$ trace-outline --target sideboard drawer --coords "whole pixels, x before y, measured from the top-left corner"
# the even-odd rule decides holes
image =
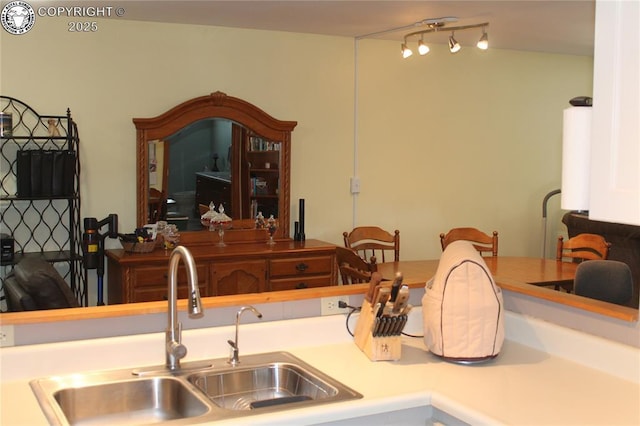
[[[145,287],[150,286],[154,287],[161,286],[167,287],[168,283],[168,266],[138,266],[131,269],[131,271],[135,287]],[[196,269],[198,276],[198,281],[199,285],[207,285],[208,281],[208,269],[207,265],[196,265]],[[184,266],[179,266],[178,271],[178,286],[186,285],[187,281],[186,271]]]
[[[271,279],[279,277],[289,276],[312,275],[326,274],[330,276],[332,269],[332,264],[333,258],[330,256],[317,256],[313,257],[294,257],[279,259],[272,259],[270,262],[270,275]]]
[[[331,274],[316,276],[304,276],[280,279],[270,279],[270,290],[273,291],[289,290],[319,287],[324,287],[333,285],[331,279]]]
[[[168,286],[159,287],[149,286],[150,287],[134,288],[133,294],[131,298],[131,303],[145,302],[167,300],[168,298]],[[189,297],[189,287],[185,284],[178,285],[177,294],[178,299],[185,299]],[[199,287],[200,296],[205,297],[210,296],[207,286],[201,285]]]

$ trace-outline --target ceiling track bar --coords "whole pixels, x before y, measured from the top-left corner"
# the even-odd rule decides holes
[[[405,43],[409,37],[430,33],[442,31],[445,32],[464,30],[468,29],[477,28],[488,27],[490,23],[486,22],[484,23],[469,25],[451,27],[447,27],[442,23],[429,24],[430,28],[423,30],[413,32],[409,33],[404,36]]]

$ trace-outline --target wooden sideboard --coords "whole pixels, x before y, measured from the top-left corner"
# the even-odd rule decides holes
[[[201,297],[286,290],[337,285],[337,266],[335,256],[335,245],[317,240],[296,241],[286,240],[269,247],[264,241],[227,244],[224,248],[213,245],[188,247],[196,262]],[[167,297],[167,276],[170,251],[157,249],[150,253],[129,253],[121,249],[106,250],[108,274],[108,304],[143,302],[163,300]],[[186,275],[183,264],[180,263],[178,275],[178,298],[187,298]]]

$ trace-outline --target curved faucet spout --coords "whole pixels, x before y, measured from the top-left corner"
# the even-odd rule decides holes
[[[178,246],[172,252],[169,260],[168,283],[168,325],[166,331],[166,365],[169,370],[176,370],[180,368],[180,359],[186,356],[187,350],[185,346],[181,343],[181,325],[178,320],[177,305],[177,284],[178,265],[181,258],[184,262],[187,275],[189,294],[188,309],[190,318],[201,318],[203,315],[201,300],[199,292],[197,272],[194,258],[188,249],[183,246]]]
[[[238,342],[239,338],[238,336],[240,320],[241,315],[247,310],[249,310],[254,313],[255,316],[260,319],[262,318],[262,313],[252,306],[243,306],[236,314],[235,331],[235,341],[228,340],[228,344],[230,345],[231,349],[231,355],[229,359],[228,363],[235,366],[239,363],[239,347]]]

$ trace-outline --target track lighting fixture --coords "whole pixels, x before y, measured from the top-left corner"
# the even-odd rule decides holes
[[[489,45],[488,40],[488,36],[486,32],[485,27],[483,27],[483,31],[482,35],[477,44],[477,47],[482,50],[487,50]]]
[[[401,47],[401,50],[403,58],[407,58],[411,56],[414,53],[408,47],[406,44],[407,43],[403,43]]]
[[[454,37],[454,33],[453,31],[451,35],[449,38],[449,49],[451,53],[457,53],[459,50],[460,52],[461,47],[460,45]]]
[[[425,44],[424,43],[422,36],[420,41],[419,39],[418,46],[418,52],[420,55],[424,55],[428,53],[430,50],[430,48]]]
[[[418,42],[418,53],[423,56],[429,52],[429,48],[424,41],[424,34],[435,33],[441,30],[452,31],[448,41],[449,49],[451,53],[455,53],[461,50],[461,46],[454,36],[455,31],[459,31],[477,28],[482,28],[482,35],[477,43],[477,47],[482,50],[488,49],[488,35],[486,29],[490,24],[486,22],[478,24],[450,27],[446,27],[447,23],[456,22],[458,18],[450,17],[430,19],[419,22],[422,25],[426,25],[427,28],[419,31],[415,31],[405,35],[401,48],[403,58],[408,58],[413,53],[409,47],[408,41],[413,37],[419,37]]]

